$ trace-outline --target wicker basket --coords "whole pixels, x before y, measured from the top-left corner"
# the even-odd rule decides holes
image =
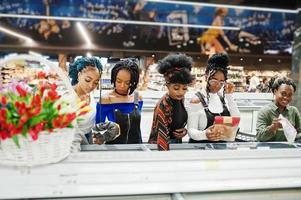
[[[12,139],[8,139],[1,142],[2,154],[1,158],[0,163],[4,165],[23,166],[31,166],[40,165],[59,162],[64,159],[69,155],[71,151],[71,147],[74,136],[74,128],[66,128],[62,129],[56,129],[52,132],[44,131],[39,134],[39,138],[34,142],[29,135],[26,139],[25,137],[20,137],[19,141],[20,145],[19,149]]]
[[[19,138],[20,148],[18,148],[11,138],[0,142],[0,164],[18,166],[28,166],[41,165],[51,163],[55,163],[60,161],[67,157],[70,153],[75,132],[76,128],[65,128],[63,129],[56,129],[50,133],[46,131],[40,133],[38,138],[35,142],[31,138],[29,134],[27,138],[20,136]],[[9,65],[6,63],[15,62],[25,61],[28,63],[40,63],[39,65],[46,71],[56,73],[57,77],[57,80],[51,80],[58,85],[59,92],[63,95],[68,96],[68,100],[72,101],[71,104],[74,105],[76,104],[76,94],[71,85],[69,78],[64,74],[62,70],[53,63],[39,56],[25,55],[18,55],[16,56],[12,56],[0,61],[0,73],[2,67]],[[32,66],[27,68],[31,70]],[[75,122],[73,125],[77,126]],[[21,82],[23,77],[21,77]],[[0,84],[1,86],[1,79]]]

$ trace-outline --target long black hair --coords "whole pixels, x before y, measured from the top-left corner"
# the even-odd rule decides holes
[[[167,84],[170,83],[189,84],[192,82],[193,78],[190,72],[192,67],[192,58],[187,56],[183,54],[172,54],[167,56],[161,60],[159,60],[157,68],[159,73],[164,75]]]
[[[78,73],[80,72],[87,67],[93,67],[97,68],[100,74],[101,74],[103,67],[102,69],[102,65],[99,60],[95,57],[81,57],[74,62],[70,64],[69,65],[69,76],[71,79],[71,84],[74,85],[78,83]]]
[[[225,80],[226,82],[227,78],[229,61],[228,55],[220,53],[218,54],[214,54],[208,59],[207,64],[206,70],[205,72],[207,76],[207,85],[206,87],[207,99],[209,102],[209,91],[210,93],[209,86],[210,88],[209,82],[216,72],[220,71],[224,74]]]
[[[129,94],[132,94],[137,87],[139,80],[139,68],[137,64],[133,61],[129,59],[124,59],[126,60],[122,60],[116,63],[112,69],[111,74],[111,83],[115,85],[113,86],[116,87],[116,78],[119,71],[123,69],[128,70],[131,76],[129,91]]]

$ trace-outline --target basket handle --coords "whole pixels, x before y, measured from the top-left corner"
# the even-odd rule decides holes
[[[48,66],[56,72],[63,81],[65,84],[67,88],[71,93],[72,97],[75,99],[79,98],[78,97],[71,84],[69,79],[64,73],[61,68],[58,67],[53,63],[40,56],[36,56],[25,54],[22,54],[18,55],[10,56],[2,60],[0,60],[0,68],[1,70],[1,66],[10,61],[19,60],[28,60],[39,61],[39,62],[44,64],[47,66]]]

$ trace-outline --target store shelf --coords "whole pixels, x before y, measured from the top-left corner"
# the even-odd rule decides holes
[[[240,66],[229,66],[228,75],[228,80],[226,80],[235,84],[235,91],[238,92],[243,92],[244,90],[245,85],[244,72],[244,67]]]

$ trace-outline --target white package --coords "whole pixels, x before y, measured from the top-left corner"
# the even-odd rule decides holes
[[[293,143],[295,140],[297,133],[297,132],[293,125],[281,114],[280,114],[278,118],[280,119],[280,123],[282,124],[283,130],[287,140],[289,143]]]

